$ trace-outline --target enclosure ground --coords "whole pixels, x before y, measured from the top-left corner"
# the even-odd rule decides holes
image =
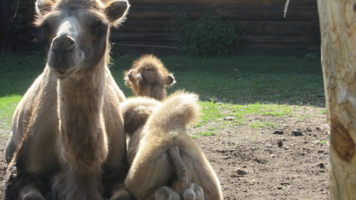
[[[220,179],[225,198],[227,200],[250,199],[328,199],[328,155],[329,151],[328,144],[328,128],[326,124],[326,116],[321,114],[321,108],[303,107],[295,112],[296,116],[304,115],[307,113],[314,113],[314,115],[302,120],[297,117],[274,117],[253,115],[249,117],[250,120],[274,122],[280,124],[277,129],[269,128],[255,129],[245,126],[240,126],[229,129],[221,130],[219,134],[215,136],[200,137],[196,139],[199,144],[209,159]],[[302,135],[297,137],[291,133],[297,129]],[[195,132],[194,127],[190,131]],[[279,132],[275,132],[278,128]]]
[[[325,114],[321,114],[323,108],[306,106],[302,106],[292,115],[296,117],[279,117],[252,115],[247,118],[251,121],[270,122],[279,124],[278,128],[265,127],[258,129],[247,126],[234,126],[216,130],[216,136],[200,136],[195,139],[205,153],[219,177],[223,191],[226,200],[281,199],[328,199],[328,153],[329,151],[327,142],[329,137]],[[0,165],[2,174],[0,178],[3,180],[6,166],[3,153],[6,142],[6,138],[2,138],[1,143]],[[193,135],[206,127],[203,126],[198,128],[191,127],[189,131]],[[297,137],[291,133],[295,130],[299,130],[302,135]],[[3,198],[3,190],[1,190],[0,198]],[[297,116],[309,116],[302,118]],[[209,128],[213,125],[209,123]]]

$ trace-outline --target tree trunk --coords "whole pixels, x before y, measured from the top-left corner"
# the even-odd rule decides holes
[[[326,94],[326,105],[328,113],[328,122],[330,126],[330,162],[331,166],[330,173],[330,199],[343,199],[356,200],[356,162],[355,155],[356,125],[356,22],[356,5],[349,0],[318,0],[318,6],[321,34],[321,56],[323,71],[325,92]]]

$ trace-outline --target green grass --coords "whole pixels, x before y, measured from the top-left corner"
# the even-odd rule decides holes
[[[312,114],[305,114],[303,115],[299,115],[297,121],[298,122],[306,121],[307,120],[311,117],[312,117]]]
[[[198,135],[203,136],[213,136],[217,134],[213,132],[212,132],[199,132]]]
[[[258,114],[263,116],[280,117],[291,117],[297,106],[310,106],[325,107],[325,102],[321,66],[317,59],[312,58],[288,57],[233,57],[199,58],[170,56],[160,58],[168,70],[174,73],[177,83],[167,90],[169,94],[177,90],[184,90],[197,93],[200,97],[203,115],[196,127],[206,126],[207,124],[214,123],[223,128],[231,126],[247,125],[253,128],[276,127],[276,124],[251,122],[247,120],[248,116]],[[45,57],[40,55],[32,56],[16,56],[0,55],[0,129],[9,130],[11,125],[11,117],[16,105],[38,75],[42,72],[45,62]],[[123,84],[123,71],[129,69],[132,63],[138,56],[114,56],[112,60],[111,72],[126,96],[133,96],[131,90]],[[209,135],[216,134],[218,130],[209,130],[199,135]],[[227,117],[233,117],[232,121],[223,119]],[[322,114],[326,114],[326,110],[322,110]]]
[[[4,130],[8,130],[8,132],[4,131],[0,131],[0,137],[6,136],[6,135],[10,133],[11,126],[12,114],[14,111],[16,107],[18,102],[21,100],[22,96],[18,95],[10,95],[12,96],[8,96],[0,97],[0,129]]]
[[[233,117],[232,123],[235,125],[249,125],[252,127],[266,127],[264,126],[276,127],[276,124],[252,124],[245,122],[247,116],[252,115],[258,115],[278,117],[288,117],[293,116],[293,111],[295,108],[289,105],[283,104],[262,104],[258,103],[241,105],[228,103],[226,104],[220,104],[212,102],[201,102],[202,110],[203,116],[202,114],[201,121],[197,124],[197,128],[211,122],[218,123],[230,122],[231,121],[224,118]]]
[[[263,128],[268,127],[277,128],[278,126],[278,124],[275,124],[270,122],[266,122],[254,121],[256,122],[249,123],[249,125],[250,127],[255,129],[259,128]]]

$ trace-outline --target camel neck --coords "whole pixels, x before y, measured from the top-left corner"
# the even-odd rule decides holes
[[[89,159],[82,156],[84,150],[89,155],[94,155],[98,140],[105,143],[106,139],[100,138],[104,135],[104,124],[102,114],[104,87],[105,89],[105,66],[97,66],[91,69],[91,72],[84,72],[80,79],[78,76],[70,77],[64,80],[58,80],[58,112],[60,120],[60,129],[61,139],[64,144],[65,153],[64,160],[69,163],[73,162],[77,163],[81,160],[85,161],[84,165],[86,165]],[[105,159],[105,155],[103,155],[101,159]]]

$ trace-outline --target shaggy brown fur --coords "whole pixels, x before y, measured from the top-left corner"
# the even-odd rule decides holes
[[[177,92],[161,103],[153,99],[141,97],[129,99],[121,105],[125,123],[125,131],[131,136],[128,147],[128,161],[131,166],[127,177],[125,183],[126,188],[139,200],[160,200],[166,199],[177,200],[181,199],[188,200],[202,199],[211,200],[221,200],[223,199],[219,181],[214,171],[199,147],[190,137],[186,131],[186,126],[194,122],[198,117],[200,108],[197,103],[198,99],[197,95],[181,92]]]
[[[112,199],[123,197],[130,198],[130,194],[122,188],[122,182],[127,172],[126,145],[122,116],[119,107],[125,97],[115,82],[107,66],[108,62],[109,48],[108,37],[111,25],[117,25],[125,17],[129,5],[126,0],[107,0],[105,4],[98,0],[39,0],[37,9],[39,18],[36,24],[43,30],[44,36],[48,38],[51,44],[45,69],[28,90],[16,109],[13,118],[13,128],[6,149],[6,159],[9,163],[7,174],[5,199],[44,199],[43,195],[51,186],[55,199],[79,200],[102,199],[103,195],[109,198],[113,193],[114,187],[118,187],[120,196],[111,197]],[[103,187],[102,180],[110,184]]]
[[[133,63],[133,67],[128,71],[124,72],[125,78],[125,84],[132,89],[133,93],[138,96],[148,96],[158,100],[162,100],[166,98],[166,94],[165,87],[173,85],[175,81],[173,74],[170,74],[161,61],[156,57],[152,55],[143,55]]]

